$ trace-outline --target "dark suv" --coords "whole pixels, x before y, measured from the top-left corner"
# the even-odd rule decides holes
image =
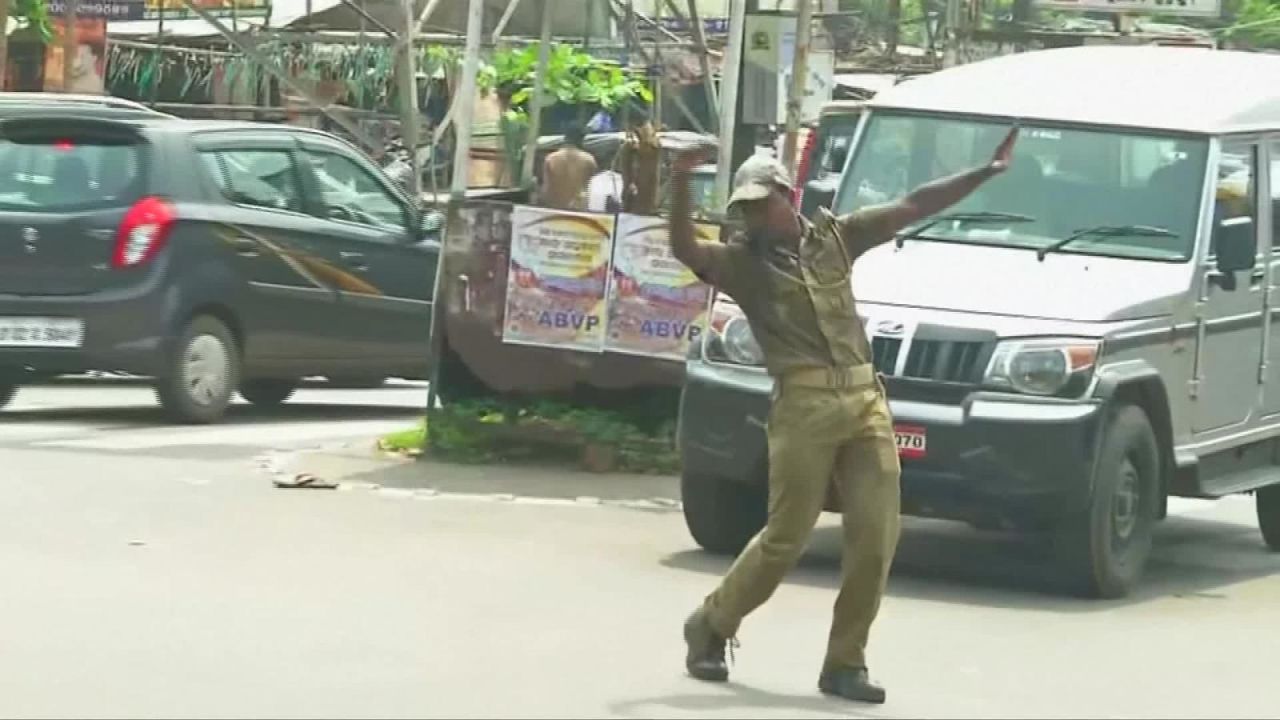
[[[153,378],[161,404],[179,421],[208,423],[220,419],[236,391],[253,404],[276,404],[288,399],[302,376],[319,375],[336,378],[426,377],[433,283],[440,248],[433,221],[355,148],[325,133],[292,127],[224,122],[194,122],[141,113],[63,112],[13,116],[0,122],[0,407],[11,400],[18,386],[31,377],[96,370],[119,371]]]

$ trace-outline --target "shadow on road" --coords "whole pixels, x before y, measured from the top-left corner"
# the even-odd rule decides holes
[[[1169,517],[1158,530],[1155,550],[1142,585],[1130,597],[1112,602],[1072,597],[1058,576],[1051,548],[1044,541],[975,531],[963,525],[907,518],[890,583],[889,595],[973,605],[1058,612],[1095,612],[1170,597],[1206,599],[1223,598],[1222,589],[1239,582],[1280,575],[1280,555],[1267,553],[1256,528],[1195,518]],[[816,531],[810,549],[786,582],[835,589],[839,586],[840,528],[823,526]],[[671,555],[662,561],[666,567],[718,576],[726,571],[731,560],[695,549]]]
[[[398,405],[312,402],[292,402],[273,408],[262,408],[249,405],[234,405],[228,411],[221,425],[248,425],[281,422],[331,422],[335,420],[366,420],[394,418],[402,416],[407,419],[420,417],[423,411],[422,405]],[[105,406],[83,407],[48,407],[8,410],[0,414],[0,424],[20,425],[24,422],[83,422],[111,424],[115,429],[136,428],[188,427],[191,426],[171,423],[159,406],[128,405],[119,407]]]
[[[609,706],[612,714],[631,717],[653,717],[651,708],[657,706],[685,713],[702,713],[736,709],[742,711],[740,717],[747,717],[764,709],[786,710],[830,714],[837,717],[880,717],[874,714],[858,712],[859,707],[841,700],[829,699],[819,695],[816,686],[812,694],[778,694],[730,682],[712,686],[702,685],[708,689],[701,693],[692,693],[658,696],[613,703]]]

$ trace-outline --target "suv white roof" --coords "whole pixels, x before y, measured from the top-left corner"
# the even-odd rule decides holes
[[[1086,46],[1014,54],[950,68],[884,90],[868,103],[871,107],[965,114],[1214,134],[1280,129],[1280,55],[1206,49],[1153,46]]]

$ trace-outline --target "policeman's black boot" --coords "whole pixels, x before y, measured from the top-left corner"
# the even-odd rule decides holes
[[[687,645],[686,668],[690,675],[700,680],[711,682],[725,682],[728,678],[728,669],[725,659],[726,646],[732,641],[719,635],[711,625],[704,609],[699,608],[689,616],[684,625],[684,637]]]
[[[825,694],[840,697],[852,701],[876,704],[883,704],[887,698],[885,690],[871,681],[868,672],[865,668],[840,668],[824,670],[819,678],[819,689]]]

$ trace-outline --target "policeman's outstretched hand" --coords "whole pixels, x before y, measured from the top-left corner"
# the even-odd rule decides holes
[[[1008,169],[1011,162],[1012,153],[1019,133],[1019,127],[1014,127],[997,148],[993,157],[989,165],[990,170],[995,173],[1000,173]]]
[[[687,172],[700,165],[707,163],[716,157],[717,148],[711,142],[700,142],[691,146],[678,150],[673,163],[673,170]]]

